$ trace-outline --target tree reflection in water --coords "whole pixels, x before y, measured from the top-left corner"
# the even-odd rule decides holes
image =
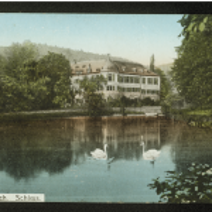
[[[172,158],[173,160],[176,165],[176,171],[179,172],[186,172],[188,167],[194,162],[204,164],[208,164],[212,167],[212,145],[211,147],[212,139],[212,133],[211,129],[207,129],[194,127],[190,127],[185,124],[180,124],[175,128],[175,132],[176,131],[172,137]]]
[[[41,121],[36,121],[28,123],[22,123],[14,124],[9,127],[1,127],[0,134],[1,138],[0,149],[0,170],[7,173],[16,180],[33,178],[43,171],[47,171],[50,175],[62,173],[72,165],[80,165],[86,162],[92,151],[97,148],[102,148],[104,143],[108,143],[108,158],[114,158],[108,166],[108,171],[114,163],[119,160],[133,160],[137,161],[142,160],[142,149],[140,145],[140,138],[142,134],[146,143],[145,149],[146,151],[153,148],[160,150],[166,143],[169,137],[173,138],[178,132],[171,130],[171,126],[169,121],[152,118],[148,118],[148,124],[145,120],[139,119],[130,119],[126,120],[110,119],[100,119],[77,119],[63,120]]]

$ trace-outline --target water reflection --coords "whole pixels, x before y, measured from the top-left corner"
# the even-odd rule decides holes
[[[2,127],[0,133],[1,138],[0,149],[0,170],[4,171],[16,180],[32,178],[37,177],[43,170],[47,171],[50,175],[62,173],[72,165],[79,165],[85,163],[91,155],[90,153],[97,148],[101,148],[104,144],[108,143],[108,158],[112,160],[108,164],[109,169],[117,160],[136,160],[138,161],[142,159],[142,149],[140,146],[140,136],[143,135],[146,142],[145,148],[147,150],[153,147],[159,149],[161,148],[160,139],[160,121],[154,120],[149,121],[148,126],[144,121],[138,120],[132,120],[128,122],[122,122],[118,120],[97,120],[93,121],[85,120],[45,121],[47,122],[35,122],[28,124],[11,125],[10,127]]]
[[[182,171],[186,171],[188,167],[192,162],[212,165],[212,145],[211,147],[212,139],[212,131],[209,129],[204,129],[186,126],[187,125],[179,125],[178,128],[173,136],[172,143],[172,159],[176,165],[175,169],[180,172]]]
[[[92,121],[80,119],[47,121],[41,121],[33,122],[29,124],[23,123],[0,128],[0,135],[1,139],[0,146],[0,171],[3,171],[16,180],[24,179],[37,178],[44,170],[51,175],[62,174],[72,166],[80,166],[84,164],[96,162],[90,160],[91,154],[96,148],[103,149],[104,144],[107,144],[107,157],[109,160],[104,165],[108,171],[119,161],[136,161],[151,160],[153,164],[156,159],[158,160],[162,157],[167,157],[166,161],[172,160],[175,165],[173,169],[180,171],[186,170],[189,163],[196,162],[207,163],[212,165],[212,134],[211,130],[207,130],[188,127],[181,123],[176,124],[170,121],[154,119],[149,118],[148,121],[139,119],[123,121],[117,120],[105,120],[97,119]],[[154,150],[155,155],[146,155]],[[141,146],[142,141],[144,145]]]

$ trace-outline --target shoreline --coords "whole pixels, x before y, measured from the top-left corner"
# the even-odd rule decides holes
[[[31,117],[27,115],[21,116],[22,117],[17,116],[13,116],[9,117],[6,119],[3,118],[2,120],[0,117],[0,123],[4,123],[19,122],[41,121],[66,120],[110,120],[108,119],[117,120],[123,120],[142,119],[162,119],[166,118],[166,116],[162,114],[153,115],[137,114],[129,114],[124,116],[120,114],[113,114],[115,115],[101,116],[95,116],[97,117],[92,116],[88,116],[84,115],[80,116],[79,115],[73,116],[57,116],[59,117],[53,116],[39,117],[39,115],[35,117]]]

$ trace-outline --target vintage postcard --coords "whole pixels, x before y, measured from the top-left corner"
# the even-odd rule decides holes
[[[0,202],[55,202],[150,203],[212,203],[212,151],[211,147],[212,137],[212,82],[212,16],[207,14],[202,15],[190,14],[161,15],[129,14],[105,14],[31,13],[0,13],[0,155]]]

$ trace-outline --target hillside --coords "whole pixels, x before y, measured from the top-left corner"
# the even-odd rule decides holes
[[[69,48],[65,48],[43,44],[36,44],[34,43],[36,46],[38,50],[40,56],[44,56],[44,55],[48,54],[48,51],[57,53],[65,55],[66,58],[71,62],[75,61],[73,60],[80,61],[84,61],[95,60],[106,59],[107,55],[108,54],[97,54],[89,52],[85,52],[82,50],[73,50]],[[5,50],[9,47],[0,47],[0,55],[6,56],[5,55]],[[125,61],[129,61],[126,59],[125,59],[118,57],[114,57],[112,56],[111,58]]]

